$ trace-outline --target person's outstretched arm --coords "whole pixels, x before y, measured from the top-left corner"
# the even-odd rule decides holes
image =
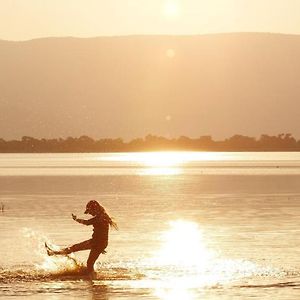
[[[74,220],[79,223],[81,224],[88,225],[92,225],[94,222],[95,217],[88,220],[86,220],[78,218],[77,217],[76,215],[72,214],[72,216],[73,220]]]

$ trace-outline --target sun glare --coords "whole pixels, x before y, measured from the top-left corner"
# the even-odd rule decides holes
[[[167,289],[158,289],[155,294],[156,294],[157,297],[162,300],[192,300],[196,299],[196,296],[194,295],[194,291],[185,288],[179,287],[173,287],[175,288]]]
[[[203,162],[212,162],[229,159],[221,153],[205,152],[189,152],[163,151],[161,152],[150,152],[130,153],[126,153],[103,156],[95,158],[101,161],[109,161],[123,163],[126,167],[126,165],[135,166],[137,169],[137,175],[175,175],[184,173],[184,168],[192,162],[200,163]],[[171,120],[171,116],[167,116],[169,120]]]
[[[209,262],[209,260],[213,258],[213,253],[206,248],[203,238],[203,234],[199,227],[197,223],[180,220],[170,222],[170,229],[162,234],[162,247],[158,255],[158,261],[163,264],[166,264],[178,266],[203,266]]]
[[[147,167],[147,168],[142,171],[140,175],[175,175],[180,174],[180,166],[184,161],[183,159],[174,152],[155,152],[157,153],[152,153],[152,155],[146,155],[142,157],[140,157],[140,163]]]
[[[175,50],[171,48],[167,50],[166,53],[167,57],[170,58],[174,58],[176,54]]]
[[[214,152],[199,152],[164,151],[160,152],[152,152],[126,153],[103,156],[96,156],[97,160],[110,161],[130,162],[141,163],[144,165],[151,166],[173,166],[184,163],[195,161],[195,162],[222,161],[230,161],[236,158],[235,154],[229,154]],[[167,119],[171,120],[171,116],[166,116]]]
[[[164,14],[169,17],[174,17],[178,16],[180,11],[179,6],[179,5],[178,1],[172,0],[170,0],[166,2],[164,6]]]
[[[184,162],[183,158],[180,156],[175,152],[155,152],[157,153],[152,153],[152,155],[146,155],[143,157],[141,157],[141,162],[145,165],[149,167],[168,167],[177,166],[182,163]]]
[[[139,171],[139,175],[177,175],[181,173],[181,172],[180,168],[168,167],[163,168],[157,167],[150,167],[145,169],[140,172]]]

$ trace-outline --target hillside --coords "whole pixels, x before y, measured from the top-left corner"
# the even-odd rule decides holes
[[[18,138],[24,135],[44,138],[88,135],[96,138],[111,137],[121,137],[128,139],[149,134],[162,135],[168,137],[184,135],[195,137],[202,135],[212,135],[218,139],[236,134],[255,136],[265,133],[270,134],[291,132],[296,138],[300,137],[299,115],[300,73],[300,36],[250,33],[237,33],[199,36],[148,36],[104,37],[83,39],[75,38],[48,38],[20,42],[0,41],[0,137],[7,139]]]

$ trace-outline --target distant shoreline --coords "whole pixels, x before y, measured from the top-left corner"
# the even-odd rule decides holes
[[[191,138],[184,136],[176,138],[167,138],[159,136],[149,135],[143,138],[137,138],[130,141],[126,142],[121,138],[111,139],[109,138],[96,140],[88,136],[48,139],[43,138],[39,139],[27,136],[22,137],[20,140],[11,140],[7,141],[0,138],[0,153],[85,153],[140,152],[167,151],[199,151],[222,152],[296,152],[300,151],[300,140],[296,140],[291,134],[281,134],[274,136],[264,134],[257,138],[240,135],[235,135],[229,138],[219,141],[214,140],[211,136],[202,136],[198,138]]]

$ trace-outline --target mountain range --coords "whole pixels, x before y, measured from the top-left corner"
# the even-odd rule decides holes
[[[87,135],[95,138],[120,137],[127,139],[153,134],[167,137],[211,135],[217,139],[239,134],[254,136],[269,134],[290,133],[300,138],[300,127],[298,123],[300,115],[300,36],[264,33],[230,33],[221,34],[190,36],[134,36],[83,38],[47,38],[24,41],[0,41],[0,138],[11,139],[29,136],[49,138]]]

